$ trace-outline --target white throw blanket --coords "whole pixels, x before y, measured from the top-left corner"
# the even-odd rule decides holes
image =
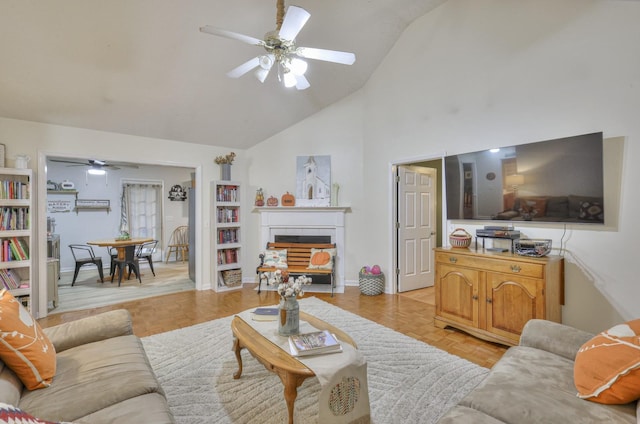
[[[367,377],[367,367],[366,360],[360,352],[348,343],[341,341],[343,352],[330,354],[296,358],[315,373],[322,388],[319,395],[319,422],[340,424],[344,423],[357,424],[370,423],[370,410]],[[288,337],[279,335],[277,321],[253,321],[251,316],[252,309],[237,314],[245,321],[269,340],[284,350],[290,353]],[[320,330],[301,320],[300,325],[300,333],[306,333]]]

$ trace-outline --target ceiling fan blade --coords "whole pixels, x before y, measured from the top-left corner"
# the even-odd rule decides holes
[[[296,80],[296,87],[298,90],[302,90],[306,89],[310,87],[310,83],[309,82],[304,75],[297,75],[295,76]]]
[[[226,30],[215,27],[207,25],[199,28],[201,32],[224,37],[240,41],[247,44],[259,46],[263,45],[263,40],[260,40],[254,37],[249,36]]]
[[[260,65],[259,57],[255,57],[233,69],[227,73],[227,76],[231,78],[238,78]]]
[[[352,65],[354,63],[356,58],[354,53],[330,50],[305,47],[297,47],[296,53],[298,56],[310,59],[326,61],[348,65]]]
[[[310,13],[306,11],[306,10],[296,6],[289,6],[286,13],[281,27],[279,33],[280,38],[289,41],[293,41],[304,26],[310,17]]]
[[[80,162],[68,160],[56,159],[49,159],[51,162],[66,163],[77,165],[89,165],[83,162]]]

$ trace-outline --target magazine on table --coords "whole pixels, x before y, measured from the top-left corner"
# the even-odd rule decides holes
[[[342,352],[342,347],[336,337],[328,331],[326,330],[302,334],[289,336],[289,343],[292,356],[302,356],[335,353]]]

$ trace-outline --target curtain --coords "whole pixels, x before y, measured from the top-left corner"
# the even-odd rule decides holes
[[[162,246],[162,185],[153,183],[124,183],[123,188],[121,228],[128,227],[128,231],[131,237],[136,237],[151,238],[159,240],[158,247]],[[160,249],[157,249],[153,259],[157,259],[155,256],[161,257]]]

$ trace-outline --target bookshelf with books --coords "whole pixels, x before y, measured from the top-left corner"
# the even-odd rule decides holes
[[[241,193],[241,183],[230,181],[213,181],[212,186],[212,196],[214,203],[212,210],[212,223],[212,241],[214,256],[212,263],[214,267],[212,275],[216,276],[215,291],[223,291],[241,288],[241,245],[242,237],[240,197]]]
[[[15,297],[21,300],[23,304],[29,308],[31,297],[32,265],[30,254],[30,249],[32,241],[32,227],[31,223],[32,203],[32,170],[26,169],[0,168],[0,287],[8,289]]]

